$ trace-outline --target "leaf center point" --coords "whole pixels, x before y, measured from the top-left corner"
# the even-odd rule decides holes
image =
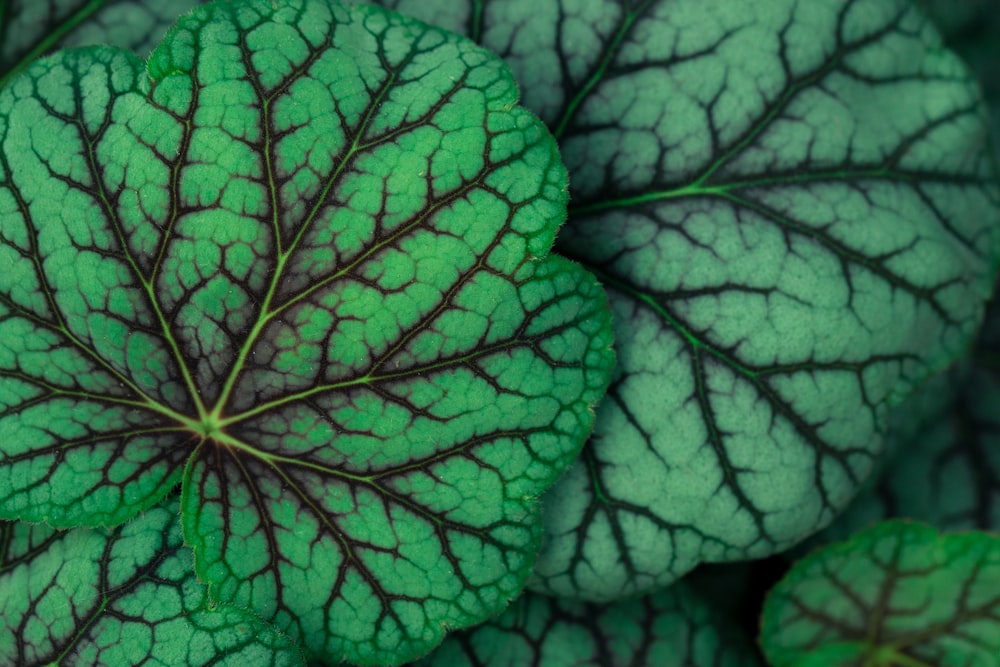
[[[217,439],[224,435],[223,425],[222,421],[218,415],[212,413],[203,416],[200,421],[195,423],[195,428],[199,435],[207,439]]]

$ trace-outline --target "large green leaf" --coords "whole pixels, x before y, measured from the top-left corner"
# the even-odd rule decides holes
[[[820,550],[795,565],[769,595],[762,616],[761,643],[770,664],[776,667],[957,667],[961,666],[992,667],[1000,664],[1000,537],[982,532],[943,534],[924,524],[889,520],[857,534],[849,540]]]
[[[260,667],[304,665],[302,653],[288,638],[243,609],[211,603],[194,573],[191,550],[183,546],[176,499],[162,507],[155,507],[134,521],[114,529],[74,529],[63,532],[22,523],[0,522],[0,664],[21,667],[44,665],[140,665]]]
[[[847,504],[873,469],[883,448],[889,410],[965,350],[976,330],[995,274],[1000,236],[1000,194],[986,144],[986,111],[973,75],[945,48],[932,25],[905,0],[565,0],[543,3],[532,0],[392,0],[390,5],[473,36],[506,58],[524,88],[524,102],[554,129],[570,174],[572,206],[556,247],[593,269],[610,292],[620,364],[584,456],[546,499],[546,542],[532,587],[543,592],[601,600],[650,590],[677,578],[701,561],[731,561],[778,553],[829,523]]]
[[[203,0],[49,0],[42,2],[35,0],[6,0],[0,4],[0,86],[4,85],[12,75],[21,70],[36,58],[56,49],[89,44],[113,44],[145,55],[151,51],[168,27],[182,14],[199,4]]]
[[[527,593],[512,604],[503,614],[481,625],[452,635],[432,654],[417,664],[438,667],[670,667],[755,667],[762,664],[757,651],[743,629],[732,625],[682,582],[651,595],[604,605],[591,604]]]
[[[251,608],[328,661],[399,662],[428,651],[449,627],[467,626],[501,610],[521,590],[535,560],[540,536],[538,497],[571,462],[588,434],[612,364],[609,315],[601,290],[585,270],[547,252],[565,215],[566,175],[550,134],[533,115],[516,106],[516,88],[504,64],[467,40],[375,8],[346,9],[324,0],[253,1],[211,4],[182,19],[145,63],[110,47],[68,51],[38,62],[0,92],[0,516],[58,526],[117,524],[153,505],[181,481],[183,533],[214,599]]]

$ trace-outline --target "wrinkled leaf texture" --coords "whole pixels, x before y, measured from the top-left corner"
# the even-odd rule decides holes
[[[567,179],[554,142],[538,119],[518,106],[511,73],[495,56],[451,34],[376,8],[347,9],[326,0],[212,3],[181,19],[146,63],[124,51],[101,47],[62,52],[32,65],[0,93],[0,516],[55,526],[118,524],[157,503],[180,482],[183,532],[213,599],[253,610],[323,660],[394,664],[427,652],[449,628],[470,625],[502,609],[522,588],[536,556],[540,537],[538,497],[575,458],[593,423],[593,406],[605,389],[612,362],[608,306],[594,279],[577,265],[547,253],[565,213]]]
[[[546,542],[530,588],[548,594],[602,601],[649,591],[671,582],[702,561],[729,562],[779,553],[828,524],[847,505],[878,463],[889,428],[889,411],[969,347],[994,282],[1000,239],[1000,192],[987,140],[987,111],[974,75],[945,47],[932,23],[907,0],[607,0],[536,2],[532,0],[386,0],[382,3],[465,34],[504,57],[524,89],[524,102],[553,129],[570,173],[571,213],[556,248],[593,270],[608,290],[613,312],[619,365],[582,458],[546,499]]]

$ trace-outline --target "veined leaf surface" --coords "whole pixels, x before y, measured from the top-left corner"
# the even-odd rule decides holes
[[[1000,302],[995,298],[988,306],[985,320],[976,344],[967,357],[947,373],[937,377],[910,401],[895,410],[892,421],[894,428],[890,435],[890,453],[880,473],[832,524],[796,549],[804,553],[820,544],[846,540],[854,533],[881,519],[905,517],[925,522],[939,529],[952,531],[973,529],[995,532],[1000,530],[1000,416],[997,409],[1000,404]]]
[[[994,667],[1000,664],[1000,541],[996,534],[982,532],[940,533],[926,524],[898,520],[884,521],[839,543],[822,548],[796,564],[768,596],[762,616],[760,642],[769,663],[775,667],[897,667]]]
[[[438,649],[416,664],[420,667],[643,667],[758,667],[762,664],[758,652],[746,632],[703,601],[697,593],[681,582],[654,594],[603,605],[550,597],[530,592],[521,597],[500,615],[484,623],[449,636]]]
[[[183,545],[176,498],[119,527],[57,531],[43,525],[32,526],[19,522],[0,522],[0,664],[22,667],[46,665],[150,665],[242,667],[289,667],[305,665],[301,650],[287,637],[242,608],[212,604],[195,575],[191,550]]]
[[[1000,191],[987,142],[987,113],[975,76],[945,47],[933,25],[907,0],[558,0],[385,0],[384,4],[472,36],[504,57],[525,89],[524,103],[550,124],[570,173],[571,208],[556,248],[594,270],[609,291],[619,365],[582,458],[546,499],[546,543],[530,587],[549,594],[603,600],[646,592],[673,581],[702,561],[727,562],[778,553],[828,524],[856,494],[882,453],[889,410],[969,347],[993,286],[1000,249]]]
[[[402,662],[430,649],[449,627],[467,626],[502,609],[522,589],[539,547],[538,497],[572,461],[593,425],[593,405],[605,389],[611,365],[609,313],[597,282],[577,265],[547,253],[566,210],[566,174],[551,136],[535,116],[516,106],[516,88],[504,63],[465,39],[376,8],[347,9],[325,0],[252,1],[210,4],[183,18],[145,64],[134,55],[106,47],[63,52],[32,66],[0,92],[0,516],[58,526],[118,524],[153,505],[181,481],[184,538],[195,550],[196,570],[216,600],[249,607],[327,661]]]

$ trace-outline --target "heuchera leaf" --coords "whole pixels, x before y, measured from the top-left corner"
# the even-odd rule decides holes
[[[783,550],[826,525],[844,508],[870,473],[883,447],[889,409],[965,350],[976,330],[995,275],[1000,234],[1000,193],[986,141],[986,113],[975,79],[959,59],[943,48],[934,27],[905,0],[740,0],[448,1],[398,0],[386,3],[470,35],[505,58],[525,90],[524,102],[552,127],[570,174],[572,206],[556,248],[594,270],[609,291],[620,363],[583,457],[545,500],[546,543],[530,588],[551,594],[605,600],[666,585],[702,560],[722,562],[763,556]]]
[[[43,525],[30,526],[19,522],[0,522],[0,665],[131,665],[148,664],[199,667],[210,664],[231,667],[304,665],[303,655],[291,640],[243,609],[210,603],[194,572],[191,550],[183,546],[176,499],[114,529],[73,529],[61,533]]]
[[[89,44],[112,44],[144,55],[149,53],[176,18],[199,4],[199,0],[49,0],[42,2],[31,0],[11,0],[0,4],[0,87],[33,60],[56,49]]]
[[[256,1],[210,4],[183,18],[145,63],[110,47],[67,51],[38,62],[0,93],[0,477],[0,517],[57,525],[115,525],[154,505],[180,481],[184,537],[213,599],[250,608],[325,660],[380,664],[405,661],[431,649],[449,627],[464,627],[499,611],[521,590],[535,560],[540,537],[538,497],[574,459],[593,424],[593,406],[606,387],[612,362],[608,307],[595,280],[578,266],[548,252],[566,210],[566,175],[552,137],[536,118],[516,105],[516,86],[503,62],[465,39],[376,8],[347,9],[323,0]]]
[[[986,667],[1000,665],[1000,536],[982,532],[942,534],[925,524],[895,520],[881,523],[854,535],[850,540],[821,549],[797,564],[769,595],[763,612],[760,641],[769,663],[777,667],[813,665],[868,665],[872,667],[888,667],[894,665],[948,667],[971,665]]]
[[[516,601],[501,615],[481,625],[451,635],[429,656],[415,664],[423,667],[643,667],[649,665],[661,667],[755,667],[761,664],[757,651],[743,631],[706,604],[685,583],[681,582],[648,596],[599,605],[527,593]]]

